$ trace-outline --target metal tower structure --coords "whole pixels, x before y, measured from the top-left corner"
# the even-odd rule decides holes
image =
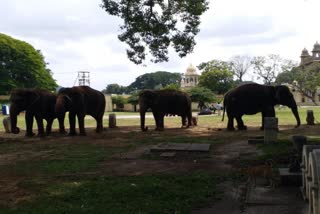
[[[86,71],[78,71],[78,79],[77,77],[79,85],[80,86],[90,86],[90,72]]]

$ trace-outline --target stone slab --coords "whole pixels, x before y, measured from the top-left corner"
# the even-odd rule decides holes
[[[290,205],[290,201],[298,201],[303,199],[300,196],[300,189],[295,187],[278,187],[274,188],[257,186],[258,187],[254,187],[250,188],[249,193],[248,192],[246,203],[250,205]]]
[[[264,139],[248,139],[248,144],[263,144],[264,143]]]
[[[302,172],[289,172],[289,168],[279,168],[280,181],[282,185],[295,186],[299,187],[302,186]]]
[[[160,157],[175,157],[176,156],[176,152],[163,152],[165,153],[162,153],[161,152]]]
[[[274,188],[257,187],[253,188],[248,189],[246,205],[247,204],[244,214],[282,214],[286,213],[291,214],[308,214],[308,203],[302,200],[299,188],[293,187],[278,187]]]
[[[209,152],[210,150],[210,148],[211,144],[191,144],[191,145],[188,150],[188,151],[195,152]]]
[[[172,151],[179,152],[209,152],[211,144],[201,144],[183,143],[168,143],[164,144],[161,144],[151,147],[150,151],[153,152],[168,152]]]

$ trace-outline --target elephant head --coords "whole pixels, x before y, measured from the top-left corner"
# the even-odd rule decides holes
[[[36,105],[38,100],[40,99],[40,96],[36,91],[28,89],[16,89],[11,92],[10,101],[10,110],[11,128],[11,132],[15,134],[18,134],[20,130],[17,126],[17,117],[21,111],[32,109],[34,105]]]
[[[284,105],[289,107],[290,109],[291,107],[292,112],[294,115],[296,119],[297,123],[296,127],[299,127],[300,125],[300,119],[298,111],[296,102],[295,102],[293,94],[292,94],[287,86],[275,86],[275,96],[276,104]]]
[[[153,107],[156,103],[156,93],[153,92],[155,91],[149,90],[143,90],[139,95],[139,104],[140,118],[141,130],[143,131],[147,131],[148,129],[148,127],[145,127],[145,114],[148,109]]]

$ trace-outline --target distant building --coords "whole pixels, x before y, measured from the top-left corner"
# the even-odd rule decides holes
[[[313,62],[318,61],[319,63],[320,59],[320,45],[317,41],[314,45],[314,47],[312,51],[312,55],[311,56],[306,48],[303,49],[300,57],[301,59],[300,65],[307,65],[312,63]]]
[[[185,73],[182,77],[181,82],[181,88],[191,88],[197,86],[199,81],[199,76],[200,76],[197,72],[195,67],[191,64],[190,64]]]
[[[320,62],[320,45],[317,41],[314,45],[311,56],[306,48],[303,49],[301,54],[300,57],[301,59],[300,66],[307,66],[313,63],[314,62]],[[307,97],[297,90],[297,88],[295,85],[295,83],[292,84],[294,85],[288,85],[288,86],[293,94],[296,101],[298,105],[314,105],[314,104],[311,99]],[[314,98],[314,99],[317,104],[320,104],[320,86]]]

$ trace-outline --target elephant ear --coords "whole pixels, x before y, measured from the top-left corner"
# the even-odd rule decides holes
[[[289,103],[287,103],[290,98],[288,98],[292,95],[288,87],[286,86],[281,85],[279,86],[275,86],[275,96],[276,104],[288,105],[287,104]]]

